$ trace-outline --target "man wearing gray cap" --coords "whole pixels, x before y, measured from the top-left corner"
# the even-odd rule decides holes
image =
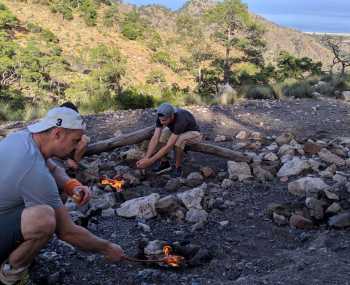
[[[58,187],[80,205],[87,203],[90,198],[90,190],[85,186],[81,185],[78,181],[67,176],[64,170],[56,165],[50,158],[54,157],[65,158],[74,150],[84,133],[85,125],[80,115],[73,110],[65,107],[58,107],[50,110],[42,120],[35,124],[31,125],[26,129],[10,135],[0,142],[0,280],[0,284],[10,285],[18,283],[25,284],[24,280],[28,277],[28,268],[35,257],[51,238],[54,233],[61,239],[83,250],[100,253],[104,255],[109,261],[119,261],[123,256],[123,251],[119,246],[95,236],[87,230],[74,224],[67,210],[60,199]]]
[[[157,115],[156,128],[152,138],[149,144],[147,152],[144,158],[140,160],[136,163],[137,167],[142,169],[150,166],[160,159],[160,163],[156,170],[157,174],[172,170],[171,175],[174,177],[180,177],[182,174],[182,167],[181,167],[184,151],[186,144],[196,143],[200,142],[202,136],[200,133],[199,128],[193,115],[189,111],[182,109],[173,107],[170,103],[162,103],[157,110]],[[175,167],[171,167],[170,163],[166,158],[166,156],[173,148],[175,146]],[[163,146],[156,152],[159,142]]]

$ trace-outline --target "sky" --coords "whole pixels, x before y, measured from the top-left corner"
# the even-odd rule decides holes
[[[350,33],[350,0],[241,0],[248,5],[250,11],[262,16],[267,19],[280,25],[306,32],[317,32],[340,33]],[[124,0],[124,2],[140,5],[155,4],[161,4],[173,10],[179,9],[187,1],[183,0],[172,1],[160,0]]]

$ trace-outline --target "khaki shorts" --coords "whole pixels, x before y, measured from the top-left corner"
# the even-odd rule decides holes
[[[197,131],[189,131],[179,135],[176,141],[175,146],[179,148],[184,149],[187,144],[193,144],[198,143],[201,141],[202,137],[201,133]],[[160,143],[162,143],[166,144],[170,137],[173,133],[171,132],[169,128],[165,127],[162,131],[160,138]]]

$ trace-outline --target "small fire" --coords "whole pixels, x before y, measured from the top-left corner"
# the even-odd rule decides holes
[[[166,244],[163,248],[163,252],[165,256],[163,260],[164,263],[170,266],[177,267],[178,267],[183,263],[184,259],[184,257],[175,255],[172,255],[172,250],[171,246],[167,245]]]
[[[113,187],[118,192],[122,192],[123,190],[124,182],[123,180],[113,179],[112,179],[105,178],[101,179],[101,184],[104,185],[109,185]]]

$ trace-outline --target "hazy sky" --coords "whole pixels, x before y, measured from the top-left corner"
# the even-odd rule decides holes
[[[281,25],[290,27],[309,32],[325,32],[350,33],[350,0],[241,0],[248,5],[250,10],[272,21]],[[126,2],[139,5],[153,4],[157,3],[165,6],[171,9],[175,10],[181,7],[186,1],[182,0],[175,1],[157,0],[123,0]]]

